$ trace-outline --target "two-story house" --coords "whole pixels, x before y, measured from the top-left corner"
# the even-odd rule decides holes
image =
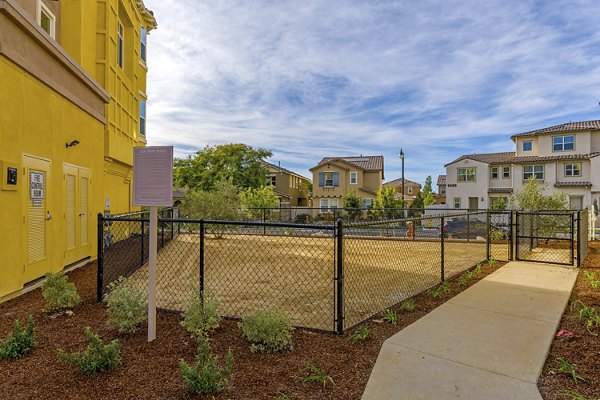
[[[96,214],[108,210],[114,213],[131,211],[132,148],[145,145],[145,122],[147,33],[157,27],[154,17],[141,0],[68,1],[64,0],[0,0],[0,178],[0,218],[2,225],[0,232],[0,301],[17,295],[30,283],[35,282],[47,272],[57,272],[68,266],[82,265],[96,256]]]
[[[544,183],[549,194],[556,192],[566,192],[572,207],[578,209],[589,207],[595,199],[600,201],[600,120],[573,122],[516,134],[511,137],[516,148],[510,152],[464,155],[446,165],[446,191],[448,208],[491,208],[498,197],[508,198],[515,193],[522,190],[528,179],[532,177]]]
[[[405,178],[404,181],[404,206],[406,207],[411,205],[417,195],[420,191],[422,186],[418,183]],[[390,187],[394,188],[395,196],[397,199],[402,200],[402,178],[399,178],[382,184],[383,187]]]
[[[290,206],[294,207],[299,206],[309,206],[309,192],[311,183],[310,179],[292,171],[271,163],[263,161],[263,165],[267,170],[267,178],[266,185],[272,186],[275,193],[279,198],[281,206],[285,207]]]
[[[435,204],[446,204],[446,175],[438,175],[437,182],[438,191],[437,191]]]
[[[314,167],[310,169],[313,175],[313,206],[318,207],[321,212],[327,212],[335,208],[343,207],[343,196],[353,190],[357,196],[362,199],[364,208],[371,207],[384,178],[384,156],[359,156],[350,157],[325,157]]]

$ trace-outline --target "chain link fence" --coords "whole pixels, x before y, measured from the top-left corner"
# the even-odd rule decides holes
[[[590,210],[586,209],[585,210],[579,211],[577,217],[577,241],[576,245],[577,257],[577,266],[580,266],[587,255],[588,249],[589,228],[589,224]]]

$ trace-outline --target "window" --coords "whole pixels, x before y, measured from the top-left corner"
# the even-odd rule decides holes
[[[319,175],[319,186],[322,187],[335,187],[339,186],[339,173],[337,172],[320,172]]]
[[[510,166],[506,166],[502,167],[502,175],[503,179],[510,179]]]
[[[373,199],[368,198],[364,198],[362,202],[363,209],[373,208]]]
[[[145,63],[146,59],[146,47],[147,33],[145,28],[141,26],[140,35],[140,56],[141,58]]]
[[[118,22],[118,28],[117,49],[117,60],[118,64],[122,69],[124,65],[124,31],[123,26],[120,20]]]
[[[338,199],[320,199],[320,210],[322,213],[327,212],[329,212],[338,207]]]
[[[41,28],[53,38],[55,38],[55,31],[56,19],[54,15],[44,4],[41,0],[38,1],[37,17],[37,21]]]
[[[499,167],[491,167],[491,179],[498,179],[499,177]]]
[[[581,175],[581,163],[568,163],[570,164],[565,164],[565,176],[580,177]]]
[[[412,194],[412,186],[408,186],[407,192],[408,194]]]
[[[146,134],[146,103],[144,100],[140,100],[140,113],[139,132],[140,134],[145,136]]]
[[[357,184],[358,182],[358,173],[355,171],[351,171],[350,174],[350,184]]]
[[[522,149],[524,152],[527,151],[532,151],[532,146],[533,142],[531,140],[527,140],[522,142]]]
[[[574,150],[574,138],[573,134],[568,136],[557,136],[552,138],[553,147],[553,151],[565,151]]]
[[[445,194],[446,192],[446,187],[444,186],[439,186],[439,190],[440,194]]]
[[[578,210],[582,210],[583,208],[583,196],[569,196],[569,200],[571,209]]]
[[[458,182],[474,182],[475,180],[476,172],[476,168],[474,167],[470,167],[466,168],[458,168]]]
[[[456,209],[460,209],[461,207],[461,198],[457,197],[455,197],[454,200],[454,208]]]
[[[544,166],[542,165],[525,165],[527,166],[523,166],[523,180],[527,180],[532,177],[533,177],[537,180],[543,180],[544,178]]]
[[[270,176],[268,176],[266,180],[266,186],[276,186],[276,176],[274,175]]]

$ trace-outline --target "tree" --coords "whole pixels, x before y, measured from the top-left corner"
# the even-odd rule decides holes
[[[246,210],[249,217],[253,219],[259,219],[263,216],[263,212],[269,211],[271,210],[263,210],[275,207],[279,204],[279,199],[271,186],[263,186],[259,188],[248,188],[240,194],[242,207]]]
[[[502,197],[497,197],[499,198],[495,198],[492,204],[492,209],[495,210],[506,210],[508,205],[506,198]]]
[[[344,195],[343,200],[344,207],[347,213],[350,220],[358,220],[362,212],[361,208],[362,206],[362,202],[360,198],[356,194],[355,190],[350,190]]]
[[[186,195],[185,201],[182,206],[183,215],[197,219],[234,221],[240,219],[240,197],[238,193],[238,188],[229,181],[220,181],[215,184],[214,189],[210,191],[202,190],[190,190]],[[228,227],[227,225],[221,225],[211,224],[207,226],[208,230],[218,238],[222,238]]]
[[[187,187],[191,189],[211,190],[218,181],[229,180],[240,189],[264,187],[267,171],[261,162],[272,155],[271,151],[260,148],[256,148],[243,144],[225,144],[227,145],[209,146],[184,159],[175,159],[174,172],[174,183],[179,187]]]
[[[423,207],[420,208],[422,208],[426,207],[435,203],[435,196],[433,192],[432,185],[432,178],[429,174],[426,179],[425,184],[422,191],[423,193],[422,197],[423,201]]]
[[[424,200],[422,192],[418,192],[409,208],[408,215],[410,217],[417,217],[421,216],[422,212],[421,211],[424,207]]]
[[[517,208],[528,211],[547,210],[565,210],[569,209],[569,205],[566,193],[562,192],[553,194],[549,196],[545,194],[546,190],[546,186],[533,177],[530,177],[523,189],[510,198],[510,203],[513,208]]]
[[[393,187],[389,186],[387,187],[383,187],[378,189],[377,193],[376,198],[373,203],[373,214],[381,216],[388,218],[392,218],[400,215],[398,210],[388,210],[393,209],[400,207],[400,202],[395,196],[395,191]]]

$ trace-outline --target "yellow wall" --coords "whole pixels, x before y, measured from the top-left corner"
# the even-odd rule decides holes
[[[47,251],[47,270],[58,271],[66,265],[65,251],[66,247],[64,187],[63,173],[65,164],[74,165],[91,170],[91,179],[87,228],[90,244],[85,255],[93,257],[96,253],[96,214],[102,210],[103,166],[103,156],[100,150],[104,128],[103,124],[58,94],[5,58],[0,57],[0,78],[2,85],[0,92],[0,159],[5,170],[5,163],[15,164],[18,169],[18,183],[13,190],[0,190],[0,218],[3,227],[0,231],[0,243],[2,247],[2,256],[0,262],[0,299],[16,294],[33,275],[24,273],[29,268],[27,264],[27,245],[24,239],[26,210],[29,199],[29,189],[23,163],[24,154],[51,161],[46,189],[47,209],[52,217],[47,223],[48,246]],[[77,139],[80,145],[66,149],[65,144]],[[38,276],[43,275],[45,266],[41,264]]]

